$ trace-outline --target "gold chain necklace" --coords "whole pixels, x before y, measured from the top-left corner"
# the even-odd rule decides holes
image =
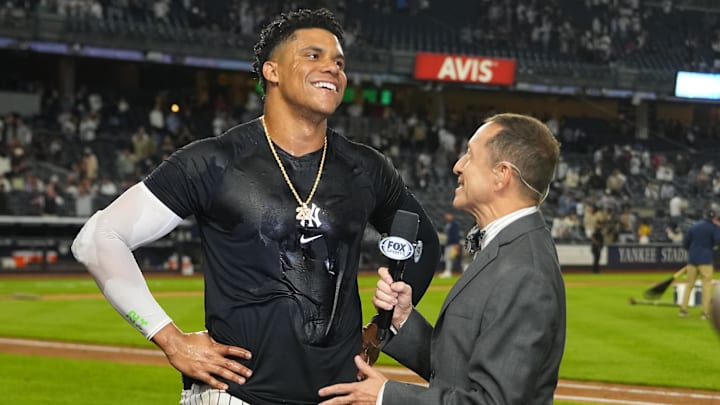
[[[312,221],[312,211],[308,205],[311,201],[316,191],[320,181],[325,161],[327,148],[327,137],[325,135],[322,155],[316,178],[312,188],[305,202],[303,202],[291,181],[283,164],[276,151],[270,136],[263,115],[260,119],[271,151],[276,161],[289,188],[297,202],[298,206],[296,209],[296,219],[300,221]]]

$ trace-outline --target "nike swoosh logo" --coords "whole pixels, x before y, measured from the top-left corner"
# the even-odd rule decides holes
[[[316,235],[308,238],[305,237],[305,235],[301,235],[300,239],[300,243],[303,244],[309,243],[310,242],[323,236],[321,233],[320,235]]]

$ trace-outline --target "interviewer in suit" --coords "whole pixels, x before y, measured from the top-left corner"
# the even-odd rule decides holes
[[[484,235],[472,262],[450,291],[443,304],[434,328],[411,305],[411,288],[403,282],[393,282],[386,268],[379,269],[380,277],[373,301],[376,307],[387,310],[395,308],[391,324],[397,332],[385,345],[382,350],[429,381],[428,387],[389,380],[356,357],[357,368],[368,377],[361,382],[329,386],[320,390],[320,396],[340,395],[321,404],[443,405],[460,404],[551,404],[558,379],[558,371],[564,348],[566,328],[565,290],[554,242],[538,209],[545,197],[559,158],[559,144],[546,126],[534,118],[513,114],[500,114],[487,119],[469,141],[467,151],[453,167],[458,179],[453,205],[471,214]]]

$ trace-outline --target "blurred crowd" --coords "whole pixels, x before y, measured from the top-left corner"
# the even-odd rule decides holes
[[[87,217],[140,179],[172,152],[195,139],[218,135],[230,127],[260,115],[262,102],[255,90],[249,90],[240,103],[217,95],[196,103],[175,104],[167,92],[122,95],[110,87],[93,89],[80,82],[72,95],[61,96],[56,89],[46,89],[35,82],[0,83],[11,90],[42,93],[41,113],[34,117],[10,113],[0,118],[0,213],[7,215],[51,215]],[[622,116],[607,119],[566,116],[541,116],[563,144],[563,158],[543,210],[557,240],[586,243],[600,223],[607,243],[677,242],[688,223],[720,196],[720,176],[716,152],[720,146],[720,128],[703,125],[687,125],[666,119],[653,122],[648,139],[636,139],[634,123]],[[694,24],[684,24],[685,13],[676,12],[669,0],[660,7],[650,7],[637,0],[517,0],[458,2],[458,7],[470,8],[451,28],[459,43],[482,45],[502,44],[579,56],[588,63],[607,64],[665,43],[657,27],[676,27],[688,57],[681,62],[694,69],[714,69],[720,62],[707,64],[707,55],[720,55],[720,36],[712,12]],[[452,167],[478,123],[496,109],[470,106],[463,110],[447,110],[443,116],[432,120],[430,112],[369,103],[361,99],[343,104],[330,124],[349,138],[368,144],[386,153],[441,226],[443,213],[448,212],[455,183]],[[298,2],[235,0],[206,2],[191,0],[10,0],[0,8],[0,21],[27,18],[35,12],[53,13],[81,23],[94,19],[114,22],[139,20],[255,38],[259,27],[276,11],[298,8]],[[357,12],[444,19],[435,1],[348,0],[336,2],[302,2],[308,6],[328,5],[341,16],[354,15],[346,24],[348,43],[381,47],[381,39],[372,35],[373,25]],[[464,230],[469,229],[468,219],[459,219]]]
[[[231,107],[221,96],[201,108],[173,105],[162,91],[144,103],[130,104],[129,98],[81,87],[71,100],[60,99],[52,90],[43,98],[41,115],[30,117],[8,114],[0,120],[0,209],[5,214],[87,216],[106,205],[177,149],[195,139],[219,135],[230,127],[261,115],[261,99],[255,91],[249,91],[243,104]],[[623,123],[591,118],[539,116],[557,135],[563,146],[563,156],[543,210],[557,240],[585,242],[601,222],[607,243],[673,242],[692,218],[696,218],[712,200],[720,197],[720,177],[716,153],[720,140],[717,132],[696,127],[688,128],[673,122],[662,123],[649,139],[642,141],[619,134]],[[478,123],[486,116],[496,113],[493,109],[450,111],[442,118],[431,120],[428,111],[399,111],[388,105],[373,104],[360,100],[342,105],[331,121],[332,127],[352,139],[371,145],[391,157],[408,184],[427,205],[437,223],[441,225],[443,213],[449,210],[455,182],[452,167]],[[702,141],[703,150],[694,149]]]
[[[156,36],[169,41],[202,41],[211,46],[247,46],[253,43],[259,28],[276,12],[306,7],[327,7],[336,13],[347,31],[347,47],[355,45],[381,49],[406,47],[410,50],[476,53],[501,48],[521,57],[536,58],[537,54],[527,55],[524,50],[540,51],[540,58],[550,57],[601,65],[621,63],[647,69],[678,69],[712,71],[720,70],[720,28],[717,10],[710,12],[677,6],[673,0],[650,2],[635,0],[484,0],[469,2],[462,0],[359,0],[324,1],[234,0],[7,0],[0,8],[0,23],[8,24],[31,19],[36,13],[57,15],[66,19],[68,30],[76,32],[99,32],[143,36]],[[400,23],[406,17],[413,17],[413,23]],[[398,43],[398,37],[410,38]]]

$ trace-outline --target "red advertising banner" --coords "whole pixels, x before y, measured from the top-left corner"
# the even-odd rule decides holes
[[[450,54],[424,53],[416,53],[414,79],[456,82],[477,83],[503,85],[512,85],[515,79],[516,61],[512,59],[477,57]]]

